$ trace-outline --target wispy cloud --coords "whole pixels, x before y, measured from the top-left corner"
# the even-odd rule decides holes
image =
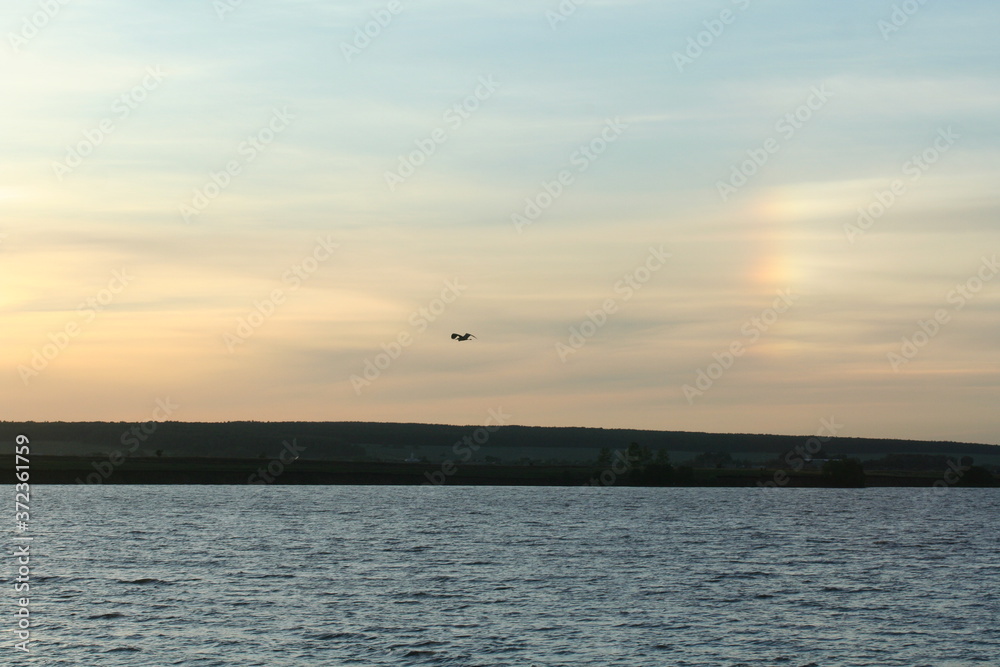
[[[948,301],[949,291],[973,275],[983,256],[1000,252],[996,191],[999,99],[994,3],[928,4],[885,40],[878,23],[892,12],[892,3],[724,3],[714,8],[679,2],[586,2],[554,27],[548,16],[559,3],[508,2],[486,7],[448,0],[407,3],[356,58],[345,59],[341,49],[385,4],[241,3],[221,18],[210,2],[193,0],[149,6],[107,0],[68,4],[26,43],[0,55],[5,94],[0,123],[5,149],[0,159],[0,258],[5,339],[0,362],[9,371],[0,393],[11,419],[139,419],[154,397],[169,394],[185,404],[185,419],[365,419],[473,423],[485,404],[502,405],[524,423],[734,431],[809,432],[818,413],[836,412],[856,435],[1000,440],[991,404],[1000,380],[994,329],[1000,304],[996,283],[988,282],[911,361],[894,373],[885,357]],[[671,260],[564,363],[554,350],[642,259],[648,247],[664,245]],[[798,299],[693,406],[680,389],[785,288]],[[359,396],[348,379],[388,342],[413,329],[409,318],[456,276],[468,286]],[[26,387],[17,374],[123,268],[136,277]],[[277,288],[288,298],[232,352],[222,338]],[[509,219],[569,167],[574,177],[521,235]],[[388,190],[384,176],[439,127],[447,134],[398,189]],[[672,58],[726,7],[736,16],[682,72]],[[323,237],[339,249],[294,289],[283,277]],[[186,223],[177,207],[210,188],[234,159],[240,170]],[[485,76],[500,83],[457,127],[445,115],[472,94]],[[852,243],[844,232],[898,180],[905,185]],[[943,127],[961,137],[915,177],[907,163],[931,148]],[[572,161],[616,117],[628,127],[593,160]],[[250,159],[241,146],[266,129],[276,108],[295,116]],[[831,94],[788,134],[777,127],[819,88]],[[19,0],[5,10],[1,25],[15,35],[38,5]],[[718,184],[763,150],[734,195],[720,199]],[[75,151],[82,160],[67,174],[53,168]],[[480,338],[458,345],[448,336],[469,330]],[[155,86],[142,85],[151,68],[164,74]]]

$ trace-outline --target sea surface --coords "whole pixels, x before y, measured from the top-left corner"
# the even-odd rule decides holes
[[[706,489],[396,486],[72,486],[33,486],[31,500],[31,654],[11,649],[15,607],[13,546],[5,550],[1,664],[250,666],[355,665],[556,666],[917,666],[1000,665],[1000,490],[976,489]]]

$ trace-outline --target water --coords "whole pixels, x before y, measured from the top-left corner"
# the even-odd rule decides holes
[[[943,666],[1000,664],[1000,491],[985,489],[950,489],[940,497],[922,489],[704,489],[413,487],[37,486],[32,492],[32,652],[29,657],[8,647],[15,606],[10,585],[4,600],[2,664],[60,665],[371,665],[636,665]],[[1,565],[8,582],[14,573],[9,554]]]

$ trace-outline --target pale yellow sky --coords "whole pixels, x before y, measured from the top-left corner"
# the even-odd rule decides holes
[[[488,8],[441,0],[406,7],[348,62],[342,53],[379,3],[247,3],[222,17],[195,0],[146,7],[108,0],[67,4],[30,38],[11,39],[0,54],[5,103],[0,108],[0,240],[4,420],[146,420],[159,396],[179,403],[176,420],[376,420],[472,424],[500,406],[516,423],[735,432],[812,433],[821,417],[836,417],[846,435],[999,442],[998,389],[998,150],[997,7],[985,2],[925,7],[902,29],[885,37],[878,27],[892,4],[847,2],[819,10],[794,3],[750,7],[680,72],[673,57],[713,14],[683,2],[590,3],[552,28],[543,3],[515,2]],[[20,36],[37,5],[17,0],[2,11],[3,32]],[[449,335],[469,331],[478,339],[458,344]],[[876,214],[859,230],[859,208]],[[778,313],[779,292],[792,295]]]

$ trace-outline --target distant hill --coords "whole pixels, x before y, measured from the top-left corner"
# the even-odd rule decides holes
[[[302,459],[337,460],[358,460],[405,457],[414,451],[435,461],[465,437],[485,437],[481,426],[378,422],[235,422],[149,422],[144,428],[129,422],[0,422],[0,440],[11,443],[17,434],[29,435],[34,455],[89,456],[120,450],[136,456],[186,456],[248,458],[274,457],[292,438],[303,451]],[[565,457],[567,452],[578,452],[578,460],[593,460],[599,449],[625,449],[633,441],[654,451],[665,450],[675,462],[691,454],[728,451],[735,458],[767,459],[781,456],[808,441],[809,435],[721,434],[695,432],[567,427],[510,426],[498,427],[482,444],[476,454],[490,453],[503,460],[505,451],[530,452],[543,457],[546,451]],[[1000,462],[1000,445],[936,441],[836,437],[823,441],[823,453],[828,456],[847,456],[870,459],[902,454],[932,454],[956,457],[971,456],[982,462]]]

